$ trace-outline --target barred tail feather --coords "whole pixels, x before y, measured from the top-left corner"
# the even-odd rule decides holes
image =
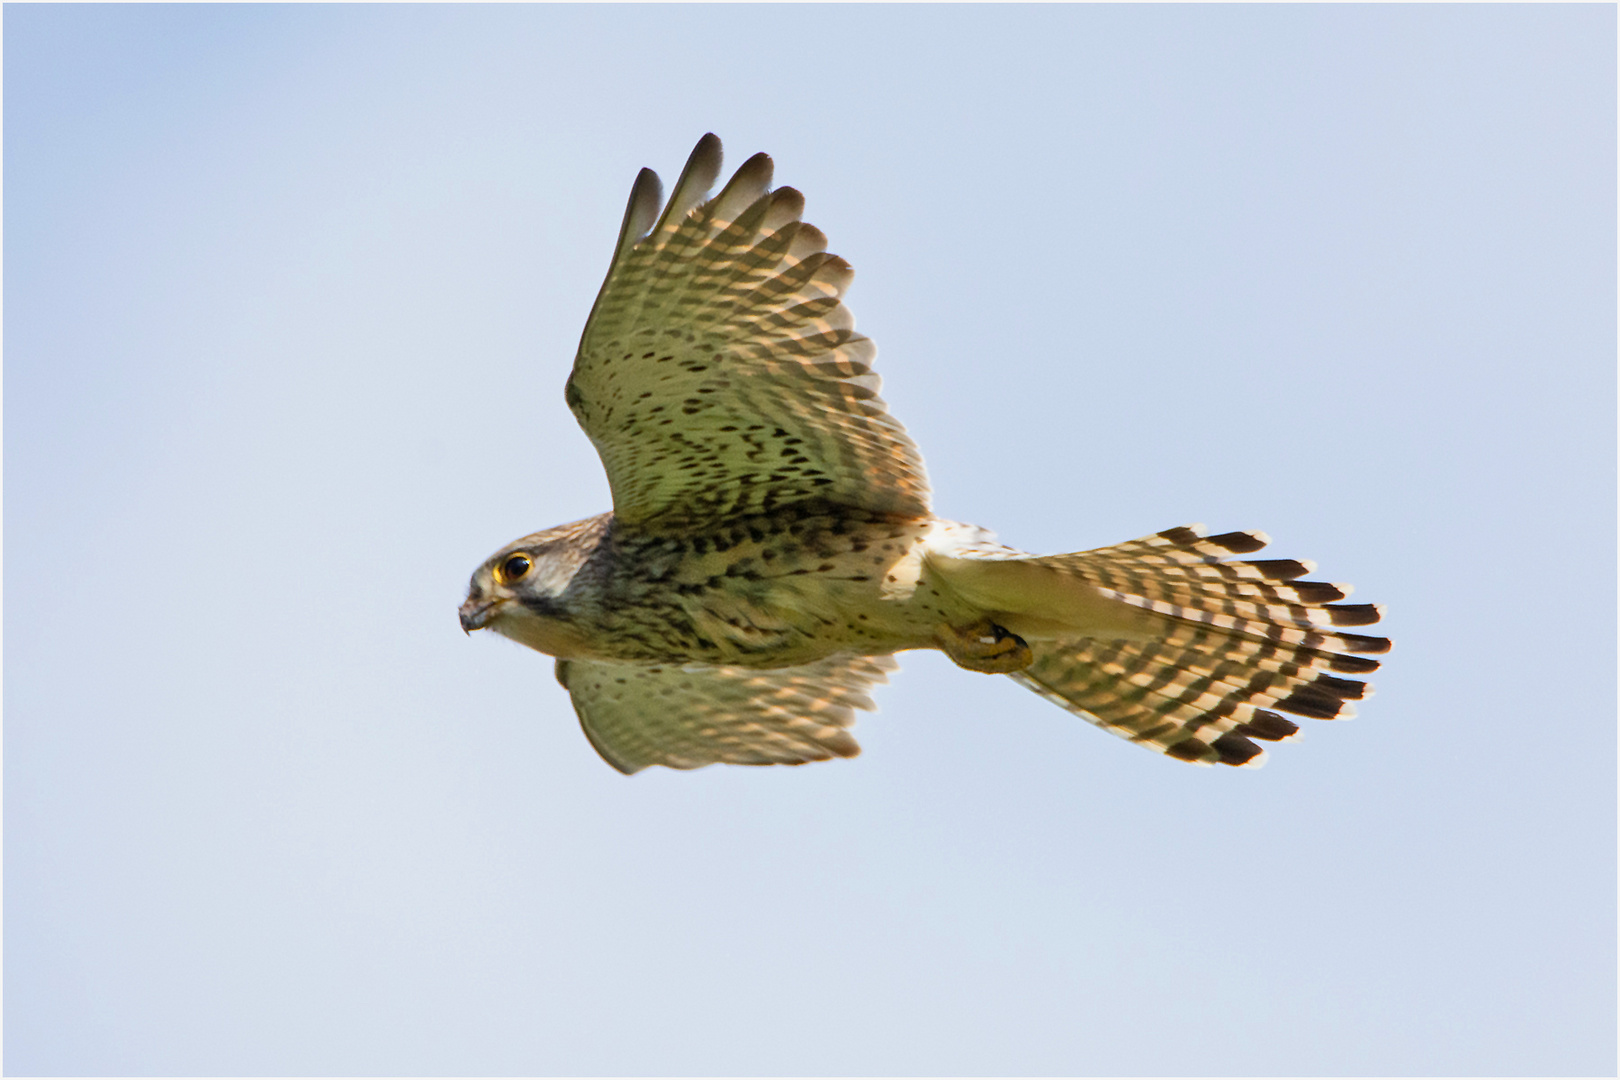
[[[1389,639],[1341,632],[1339,628],[1375,624],[1384,612],[1378,605],[1336,603],[1349,594],[1349,586],[1297,580],[1315,567],[1297,560],[1233,561],[1225,557],[1259,551],[1270,539],[1259,533],[1239,532],[1208,536],[1196,525],[1089,552],[1026,560],[1096,589],[1103,597],[1151,615],[1157,630],[1148,641],[1139,632],[1128,637],[1078,636],[1032,641],[1034,663],[1010,677],[1067,709],[1123,737],[1178,759],[1202,764],[1259,765],[1265,756],[1257,741],[1283,741],[1297,736],[1299,727],[1280,713],[1326,719],[1353,717],[1354,703],[1372,695],[1371,685],[1341,675],[1370,673],[1379,666],[1370,656],[1389,651]]]

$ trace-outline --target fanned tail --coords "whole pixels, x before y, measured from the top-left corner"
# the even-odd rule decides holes
[[[1263,533],[1236,532],[1207,537],[1200,526],[1189,526],[1090,552],[1023,560],[1091,585],[1104,597],[1150,615],[1158,628],[1149,641],[1139,632],[1125,638],[1079,637],[1032,641],[1035,657],[1030,666],[1010,677],[1109,731],[1178,759],[1203,764],[1258,765],[1265,755],[1253,740],[1280,741],[1296,736],[1299,727],[1281,713],[1328,719],[1354,716],[1353,702],[1371,696],[1371,685],[1341,675],[1371,673],[1380,663],[1368,656],[1389,651],[1390,640],[1341,631],[1378,622],[1384,611],[1379,605],[1338,603],[1351,592],[1348,585],[1299,580],[1315,566],[1296,560],[1230,560],[1230,556],[1254,553],[1270,542]]]

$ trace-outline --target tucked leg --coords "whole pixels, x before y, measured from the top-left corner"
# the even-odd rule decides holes
[[[934,637],[939,647],[956,664],[966,669],[983,673],[1004,674],[1023,670],[1033,662],[1033,651],[1021,637],[985,618],[963,627],[941,626]]]

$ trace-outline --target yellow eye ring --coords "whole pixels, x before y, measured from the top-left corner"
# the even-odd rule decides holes
[[[505,558],[495,569],[494,575],[498,583],[509,586],[520,580],[530,572],[533,566],[532,561],[529,557],[521,553],[515,553]]]

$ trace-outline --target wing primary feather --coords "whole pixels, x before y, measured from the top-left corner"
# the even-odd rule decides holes
[[[696,144],[673,190],[668,203],[654,228],[655,232],[661,233],[683,219],[686,214],[701,204],[720,174],[723,157],[721,140],[712,133],[707,133]]]
[[[764,231],[774,232],[793,222],[798,221],[804,209],[804,196],[793,187],[780,187],[770,193],[770,204],[763,223]]]
[[[723,229],[768,193],[774,173],[774,162],[768,154],[761,152],[752,156],[743,164],[709,205],[709,216],[716,226]]]
[[[649,172],[638,179],[613,264],[583,333],[564,398],[603,458],[619,522],[640,528],[680,529],[814,500],[886,514],[917,516],[929,513],[926,474],[917,449],[878,396],[871,341],[854,332],[854,319],[839,301],[852,275],[847,262],[827,252],[825,235],[800,219],[805,199],[793,188],[770,189],[774,166],[766,153],[749,157],[707,202],[699,202],[720,167],[720,141],[706,135],[693,151],[667,205],[658,201],[657,179]],[[780,460],[793,468],[764,470],[760,462]]]
[[[628,254],[631,248],[649,232],[656,218],[662,201],[662,184],[657,174],[649,168],[642,168],[638,174],[632,188],[615,250],[613,262],[615,266]],[[608,274],[611,279],[612,271],[611,266]]]
[[[828,242],[824,233],[813,225],[801,222],[792,237],[788,252],[789,257],[795,260],[802,260],[813,254],[824,252]]]

